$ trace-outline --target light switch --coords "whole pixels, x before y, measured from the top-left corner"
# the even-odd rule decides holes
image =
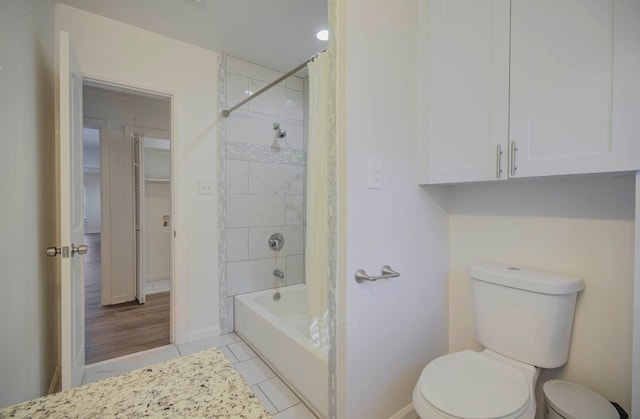
[[[212,180],[198,180],[198,194],[203,195],[214,195],[215,191],[215,188]]]
[[[368,163],[368,189],[382,189],[383,185],[383,165],[381,160],[370,159]]]

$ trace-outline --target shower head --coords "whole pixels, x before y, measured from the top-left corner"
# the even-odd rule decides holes
[[[274,122],[273,124],[273,128],[275,132],[275,138],[279,139],[281,138],[285,138],[286,136],[286,132],[285,130],[280,128],[280,123],[278,122]]]

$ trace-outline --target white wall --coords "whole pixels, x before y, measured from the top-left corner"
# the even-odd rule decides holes
[[[633,345],[632,376],[632,409],[637,412],[640,411],[640,223],[637,221],[640,220],[640,172],[636,172],[635,207],[635,250],[634,287]]]
[[[481,349],[474,336],[472,305],[467,268],[470,263],[484,260],[540,269],[583,278],[586,289],[578,296],[569,360],[564,367],[542,371],[538,385],[538,396],[541,403],[541,386],[547,379],[560,378],[586,385],[610,400],[618,402],[630,413],[631,407],[631,376],[635,189],[634,176],[614,177],[609,175],[600,177],[540,179],[452,187],[450,207],[450,351],[455,352],[466,348]]]
[[[226,207],[227,293],[227,331],[234,330],[233,295],[300,283],[304,281],[304,242],[306,171],[306,146],[303,130],[304,86],[301,77],[292,76],[234,112],[226,119],[226,177],[225,181]],[[284,74],[228,55],[226,59],[226,103],[229,108],[244,99],[247,91],[256,91]],[[283,248],[277,254],[268,247],[268,238],[275,233],[282,234],[285,240]],[[273,122],[278,122],[287,135],[279,140],[280,150],[276,151],[271,147],[275,137]],[[285,273],[284,281],[272,274],[276,268]]]
[[[423,367],[434,358],[447,352],[448,334],[447,306],[448,232],[447,195],[445,189],[422,189],[416,183],[417,123],[416,2],[391,2],[383,0],[349,0],[338,3],[337,29],[338,82],[338,108],[337,112],[340,222],[338,297],[338,418],[389,418],[411,404],[412,390]],[[378,274],[385,263],[401,273],[400,277],[371,283],[357,284],[352,277],[358,268],[370,274]],[[368,158],[383,161],[383,190],[367,189]]]
[[[100,173],[86,172],[84,174],[85,196],[85,213],[86,215],[84,229],[85,233],[101,233],[101,220]]]
[[[0,157],[0,246],[0,359],[0,408],[46,394],[55,371],[58,356],[56,302],[56,259],[45,257],[44,249],[55,244],[54,185],[53,71],[54,61],[54,5],[52,1],[34,0],[10,0],[0,2],[0,139],[2,146]]]
[[[218,70],[216,53],[70,7],[58,4],[56,8],[56,23],[58,28],[69,32],[82,73],[87,77],[172,95],[172,132],[174,183],[174,227],[176,234],[174,241],[175,256],[173,298],[174,344],[219,334],[217,266],[217,195],[198,195],[198,179],[217,182],[216,163],[216,138],[218,118],[217,101],[217,88]]]
[[[167,100],[135,95],[98,88],[85,86],[83,94],[83,105],[84,117],[104,121],[106,126],[101,133],[101,149],[106,157],[101,172],[103,179],[101,194],[102,202],[101,206],[105,216],[105,230],[102,239],[103,256],[107,251],[110,257],[102,257],[102,304],[116,304],[134,300],[136,296],[135,279],[136,275],[135,256],[135,215],[132,137],[126,132],[125,127],[133,127],[148,128],[170,132],[171,128],[171,103]]]

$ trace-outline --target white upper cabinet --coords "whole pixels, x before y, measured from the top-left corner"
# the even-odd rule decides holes
[[[425,79],[419,102],[419,112],[426,117],[419,129],[422,145],[420,183],[448,183],[492,180],[505,178],[640,170],[640,19],[640,0],[467,0],[428,0],[425,13],[420,16],[421,24],[419,57],[423,53],[422,67],[418,69]],[[504,151],[501,160],[498,147]]]
[[[426,91],[425,110],[419,112],[426,116],[425,125],[427,144],[428,165],[421,181],[432,183],[480,181],[506,177],[508,127],[509,81],[509,0],[430,0],[428,4],[427,16],[423,33],[427,40],[426,69],[420,70],[426,77]]]
[[[510,138],[516,145],[515,176],[531,176],[622,171],[640,168],[640,0],[513,0],[511,18],[511,53]]]

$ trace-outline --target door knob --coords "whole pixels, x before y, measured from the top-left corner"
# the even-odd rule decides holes
[[[88,250],[88,246],[83,244],[76,247],[73,243],[71,247],[72,249],[72,253],[71,251],[72,257],[76,254],[78,254],[82,255],[87,254]]]
[[[60,248],[54,247],[48,247],[46,250],[46,255],[49,257],[54,257],[60,254],[61,250]]]
[[[50,257],[54,257],[62,253],[63,258],[69,258],[69,248],[65,246],[66,247],[58,248],[53,246],[46,249],[46,255]],[[83,244],[76,247],[73,243],[71,249],[71,254],[72,258],[76,253],[82,255],[87,254],[88,250],[88,246]]]
[[[54,246],[46,248],[46,255],[49,257],[54,257],[61,254],[63,258],[68,258],[69,256],[69,247],[67,246],[63,246],[59,248]]]

